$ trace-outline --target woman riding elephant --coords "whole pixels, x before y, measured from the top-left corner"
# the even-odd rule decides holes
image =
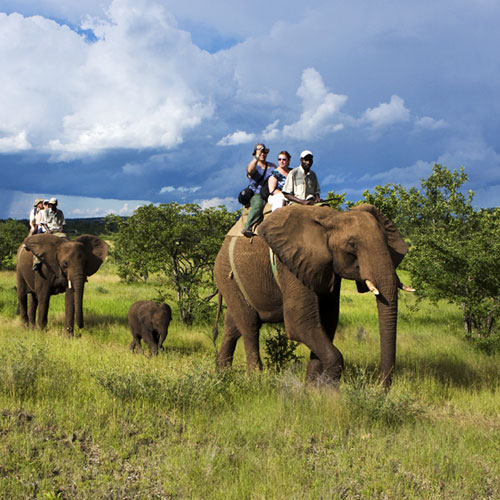
[[[248,368],[262,367],[259,350],[259,328],[264,323],[284,322],[286,332],[290,339],[304,343],[311,351],[306,377],[310,381],[320,378],[335,381],[339,380],[343,366],[343,357],[337,347],[332,344],[338,321],[341,278],[356,280],[360,292],[372,291],[377,297],[381,343],[381,376],[386,388],[390,385],[395,364],[397,320],[398,288],[403,288],[396,274],[396,269],[408,249],[395,226],[372,205],[361,205],[347,212],[341,212],[329,207],[292,205],[273,212],[257,229],[259,238],[246,239],[227,235],[216,259],[214,271],[219,290],[227,304],[224,334],[218,360],[222,366],[231,364],[237,340],[243,335]]]
[[[38,327],[42,329],[46,326],[50,299],[51,295],[65,292],[65,328],[68,333],[73,334],[75,315],[78,328],[83,328],[83,299],[84,287],[87,277],[96,272],[108,254],[108,245],[100,238],[90,235],[83,235],[71,240],[50,234],[38,234],[26,238],[23,244],[19,247],[17,255],[17,290],[21,319],[25,325],[35,326],[36,313],[38,307]],[[35,271],[33,268],[33,256],[37,256],[41,263]],[[28,297],[30,293],[31,299],[28,311]]]

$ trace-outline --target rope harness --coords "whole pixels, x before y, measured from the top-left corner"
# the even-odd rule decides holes
[[[246,291],[235,265],[234,257],[234,253],[235,245],[237,240],[241,236],[232,236],[229,246],[229,259],[231,270],[229,274],[230,279],[234,278],[238,286],[246,301],[252,308],[256,309],[252,303],[251,299]],[[276,264],[276,257],[274,253],[270,247],[269,250],[269,255],[272,272],[277,285],[280,288]]]

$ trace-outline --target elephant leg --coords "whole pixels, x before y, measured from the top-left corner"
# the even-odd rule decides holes
[[[162,350],[163,348],[163,344],[166,338],[167,334],[167,330],[165,329],[166,330],[159,335],[158,345],[158,349]]]
[[[18,274],[17,279],[17,291],[19,312],[22,323],[26,326],[30,324],[28,313],[28,293],[27,289],[26,284],[22,278]]]
[[[312,353],[307,372],[307,382],[322,381],[336,383],[340,378],[343,367],[343,358],[341,352],[331,343],[338,317],[338,308],[337,311],[331,296],[320,298],[314,292],[295,280],[290,286],[284,279],[283,288],[283,296],[287,298],[284,302],[284,320],[286,329],[291,339],[303,343],[310,349]],[[333,313],[321,313],[328,307],[322,307],[326,303],[333,307]]]
[[[335,284],[333,292],[331,294],[318,297],[321,322],[328,338],[332,343],[337,328],[339,316],[339,309],[340,287],[341,281],[339,278]],[[306,380],[312,382],[322,378],[321,376],[324,370],[320,360],[315,353],[311,351],[310,360],[307,367]]]
[[[256,312],[247,306],[240,312],[238,326],[228,308],[226,314],[224,332],[222,343],[219,352],[219,366],[223,367],[232,365],[234,353],[238,339],[243,336],[248,372],[257,369],[262,370],[263,365],[260,357],[259,344],[259,337],[260,321]]]
[[[46,293],[39,294],[38,299],[38,319],[37,324],[39,329],[45,329],[47,325],[48,313],[50,302],[50,295],[48,292]]]
[[[218,361],[219,367],[228,367],[232,365],[233,357],[237,342],[241,335],[241,334],[234,322],[229,310],[226,313],[224,327],[224,333],[221,346],[219,352]]]
[[[134,354],[135,352],[135,348],[137,347],[139,351],[143,352],[141,341],[140,337],[136,337],[134,336],[132,341],[129,346],[129,348]]]
[[[30,295],[29,306],[28,314],[29,324],[31,327],[35,327],[36,323],[36,316],[38,304],[38,300],[37,296],[34,293]]]
[[[150,354],[151,356],[159,354],[158,353],[158,345],[156,339],[157,337],[154,330],[143,328],[142,332],[141,333],[142,340],[148,345]]]

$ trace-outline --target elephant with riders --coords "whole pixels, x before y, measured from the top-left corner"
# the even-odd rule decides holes
[[[219,309],[223,297],[227,306],[223,336],[218,359],[220,366],[231,366],[237,341],[243,337],[248,369],[263,368],[259,350],[259,331],[263,323],[283,322],[289,339],[305,344],[310,350],[306,379],[311,382],[322,380],[335,382],[339,380],[344,364],[342,353],[333,342],[338,323],[341,279],[354,280],[360,293],[371,291],[375,295],[378,311],[381,358],[381,380],[386,387],[390,386],[395,366],[396,352],[398,289],[412,290],[401,283],[395,271],[409,249],[395,225],[373,206],[365,204],[344,212],[325,206],[291,205],[272,212],[256,229],[257,236],[250,238],[239,237],[236,231],[229,231],[215,261],[214,273],[219,290]]]
[[[65,331],[72,336],[74,329],[75,319],[78,327],[82,328],[84,324],[83,311],[84,287],[88,277],[94,274],[98,270],[108,254],[108,244],[101,239],[92,235],[83,235],[72,240],[51,234],[38,234],[27,237],[19,248],[17,254],[17,291],[21,320],[25,325],[42,329],[46,327],[51,296],[61,293],[65,293]],[[34,266],[34,256],[37,261]],[[30,299],[28,305],[28,295]]]

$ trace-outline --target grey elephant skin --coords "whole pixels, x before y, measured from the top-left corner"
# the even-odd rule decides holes
[[[219,365],[225,366],[231,365],[237,341],[243,335],[248,369],[263,368],[259,351],[259,329],[263,323],[284,322],[288,338],[305,344],[311,351],[306,377],[308,381],[339,381],[343,367],[343,355],[333,343],[339,315],[339,302],[342,278],[356,281],[359,293],[369,291],[367,284],[376,287],[381,351],[381,379],[386,387],[390,386],[395,365],[397,325],[398,289],[401,284],[395,270],[409,249],[394,224],[371,205],[360,205],[347,212],[341,212],[326,206],[307,206],[291,205],[274,211],[257,229],[258,236],[251,239],[227,235],[215,261],[214,273],[219,290],[227,305],[223,337],[219,353]],[[275,269],[271,262],[270,247],[275,255]]]
[[[83,235],[71,240],[49,234],[40,234],[27,237],[19,248],[17,254],[17,289],[20,313],[21,319],[25,325],[35,326],[35,320],[38,327],[42,329],[46,327],[50,300],[50,296],[65,292],[65,330],[72,335],[74,331],[75,316],[77,326],[82,329],[84,325],[83,312],[83,300],[84,288],[87,277],[92,275],[98,270],[108,254],[108,244],[99,238],[91,235]],[[41,266],[39,270],[33,272],[33,253],[41,259]],[[31,295],[31,299],[28,307],[28,295]]]
[[[159,349],[161,349],[168,333],[168,328],[172,318],[171,307],[165,303],[159,304],[153,301],[146,301],[142,300],[134,303],[129,310],[128,319],[133,339],[129,347],[133,352],[137,346],[142,351],[141,338],[148,345],[151,355],[157,355]]]

